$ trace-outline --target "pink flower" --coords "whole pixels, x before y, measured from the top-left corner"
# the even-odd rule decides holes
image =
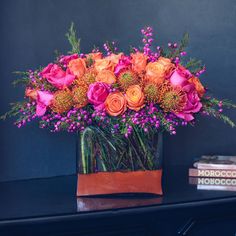
[[[194,119],[193,113],[195,113],[199,112],[202,107],[202,102],[201,104],[200,99],[196,90],[193,84],[186,84],[182,89],[186,94],[186,98],[187,100],[186,104],[184,108],[181,112],[177,113],[176,116],[183,119],[187,121],[190,121]]]
[[[43,77],[47,79],[49,83],[50,83],[54,86],[59,89],[62,89],[70,85],[74,81],[75,77],[74,75],[70,74],[69,70],[65,71],[62,68],[55,64],[50,63],[47,67],[45,67],[41,73]]]
[[[45,91],[37,91],[37,98],[36,115],[39,116],[43,116],[45,113],[47,108],[51,103],[53,98],[53,94],[49,92]]]
[[[90,84],[87,94],[88,99],[91,104],[93,104],[95,109],[98,110],[102,110],[104,107],[104,103],[109,93],[109,88],[110,88],[108,84],[106,83],[100,82],[96,82],[92,84]]]
[[[54,64],[52,63],[49,64],[43,69],[41,73],[43,77],[46,73],[47,74],[51,72],[50,71]]]
[[[115,67],[115,68],[114,72],[117,77],[121,71],[125,69],[128,69],[131,64],[131,59],[127,56],[122,55],[118,63]]]
[[[59,62],[64,65],[67,66],[71,60],[76,59],[78,58],[78,54],[74,54],[70,55],[62,56],[59,61]]]
[[[191,76],[192,78],[192,75],[189,70],[188,70],[182,66],[180,65],[179,65],[170,77],[169,79],[171,84],[174,86],[182,87],[188,83],[188,80]]]

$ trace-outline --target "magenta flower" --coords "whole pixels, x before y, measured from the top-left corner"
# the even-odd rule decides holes
[[[188,80],[191,76],[192,78],[192,75],[189,70],[188,70],[182,66],[179,65],[170,77],[169,79],[171,84],[174,86],[182,87],[188,83]]]
[[[95,109],[98,110],[102,110],[104,107],[104,103],[109,93],[110,86],[106,83],[100,82],[96,82],[92,84],[90,84],[87,94],[88,99],[91,104],[93,104]]]
[[[67,66],[71,60],[76,59],[78,58],[78,54],[76,52],[75,54],[63,56],[60,58],[59,62],[65,66]]]
[[[199,112],[202,107],[202,102],[201,104],[200,99],[196,90],[193,84],[186,84],[182,89],[186,94],[187,101],[185,106],[183,110],[180,112],[176,114],[176,116],[185,120],[186,121],[190,121],[194,119],[193,113],[195,113]]]
[[[70,73],[69,70],[65,71],[62,68],[55,64],[50,63],[47,67],[45,67],[41,73],[43,77],[47,79],[47,81],[57,88],[59,89],[63,89],[66,87],[71,85],[75,78],[75,76]]]
[[[121,71],[125,69],[128,69],[129,68],[131,64],[131,60],[130,57],[122,55],[122,57],[120,59],[118,63],[115,67],[115,68],[114,72],[117,77]]]
[[[53,98],[53,94],[49,92],[45,91],[37,91],[37,96],[36,103],[37,101],[36,111],[36,115],[39,116],[43,116],[45,113],[47,108],[51,103]]]

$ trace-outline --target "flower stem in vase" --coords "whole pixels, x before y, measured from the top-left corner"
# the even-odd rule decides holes
[[[132,146],[135,153],[135,155],[139,164],[139,166],[140,166],[142,170],[146,170],[146,169],[141,158],[139,153],[138,153],[134,144],[132,142],[130,137],[129,141],[131,142],[129,142],[131,146]]]

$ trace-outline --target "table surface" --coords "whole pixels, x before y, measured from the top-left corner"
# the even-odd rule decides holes
[[[171,207],[185,204],[202,204],[217,201],[236,201],[236,192],[197,190],[195,186],[188,183],[188,166],[169,166],[164,168],[163,185],[164,195],[153,197],[141,195],[113,197],[92,197],[76,198],[76,186],[77,178],[75,175],[71,176],[65,176],[49,178],[6,182],[0,183],[0,223],[12,222],[21,220],[34,219],[46,217],[75,216],[88,216],[88,214],[112,212],[117,211],[121,212],[128,209],[132,210],[163,207]]]

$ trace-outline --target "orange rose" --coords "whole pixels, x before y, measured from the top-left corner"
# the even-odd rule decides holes
[[[113,63],[116,64],[118,64],[118,63],[120,59],[123,55],[123,53],[116,54],[113,53],[109,56],[107,57],[105,57]]]
[[[132,68],[135,72],[139,74],[143,72],[144,71],[147,64],[147,56],[142,53],[138,52],[136,53],[131,54],[131,58]]]
[[[162,64],[164,66],[165,70],[165,76],[168,77],[170,76],[175,68],[175,66],[172,62],[171,64],[171,60],[168,58],[163,57],[159,57],[158,59],[158,63]]]
[[[30,98],[31,99],[36,100],[37,98],[37,90],[35,89],[26,88],[25,92],[25,96]]]
[[[86,55],[86,58],[92,58],[92,60],[102,59],[102,53],[100,52],[96,52],[98,53],[90,53]]]
[[[72,73],[79,78],[81,78],[84,74],[86,71],[86,65],[85,61],[81,58],[76,58],[78,59],[71,60],[68,65],[68,67],[71,73]]]
[[[108,70],[103,70],[99,72],[96,77],[96,81],[99,82],[103,82],[108,84],[112,84],[116,82],[116,78],[113,72],[112,72]]]
[[[127,102],[129,108],[133,110],[138,111],[143,107],[144,107],[144,95],[140,86],[138,85],[133,85],[129,87],[128,88],[125,95]]]
[[[165,78],[170,76],[175,67],[174,64],[172,64],[170,59],[162,57],[161,57],[155,62],[149,62],[147,66],[146,67],[146,80],[149,80],[147,81],[155,83],[157,84],[161,84],[163,81],[164,83]]]
[[[124,96],[121,92],[112,92],[114,93],[110,93],[106,99],[105,104],[105,108],[107,113],[112,116],[117,116],[122,114],[126,111],[127,107],[127,102]]]
[[[115,67],[114,63],[110,62],[112,61],[106,58],[104,58],[102,59],[95,60],[95,62],[94,67],[97,72],[104,70],[108,70],[113,71],[114,69],[114,65]]]
[[[189,82],[194,84],[195,88],[196,89],[199,96],[202,97],[205,93],[206,92],[204,87],[201,83],[199,79],[200,78],[194,77],[192,77],[188,80]]]

